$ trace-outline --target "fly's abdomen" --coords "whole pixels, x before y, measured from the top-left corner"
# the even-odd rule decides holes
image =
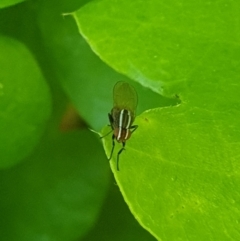
[[[120,128],[116,128],[114,131],[114,133],[115,137],[118,142],[124,142],[128,139],[129,139],[131,135],[131,131],[130,129]]]
[[[114,134],[118,142],[123,142],[130,138],[131,133],[130,128],[132,124],[134,119],[132,113],[128,110],[124,109],[120,110],[113,108],[112,112],[113,120],[113,124]]]

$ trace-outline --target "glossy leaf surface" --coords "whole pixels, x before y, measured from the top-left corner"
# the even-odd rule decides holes
[[[80,31],[92,48],[102,59],[116,70],[132,78],[146,86],[165,96],[180,98],[181,104],[176,106],[149,110],[136,118],[135,123],[140,126],[127,143],[125,152],[121,154],[120,173],[116,169],[116,152],[112,162],[112,168],[123,195],[134,215],[144,227],[160,240],[239,240],[239,185],[240,184],[238,158],[240,151],[239,113],[240,106],[239,95],[240,87],[239,83],[240,49],[238,43],[240,39],[238,22],[239,10],[239,3],[220,2],[196,2],[186,1],[182,3],[174,0],[166,2],[152,1],[145,2],[113,1],[107,12],[103,10],[110,6],[110,0],[91,2],[74,14]],[[108,155],[111,149],[111,138],[103,140]],[[139,93],[139,99],[144,98]]]

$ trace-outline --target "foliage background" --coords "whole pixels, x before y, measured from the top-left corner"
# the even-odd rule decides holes
[[[188,1],[163,1],[153,0],[149,2],[117,0],[85,1],[41,0],[23,1],[5,0],[0,3],[0,159],[0,233],[4,240],[156,240],[238,240],[240,236],[239,217],[240,213],[239,170],[238,160],[240,151],[239,112],[239,72],[240,8],[239,3],[226,1],[203,1],[199,3]],[[115,179],[111,175],[109,165],[98,135],[88,130],[86,126],[98,132],[108,123],[107,114],[112,106],[112,88],[118,80],[126,81],[135,86],[139,96],[137,123],[140,127],[127,144],[127,149],[121,157],[120,172],[116,171],[115,156],[110,163]],[[111,148],[111,137],[102,140],[108,157]],[[106,133],[110,127],[105,127],[101,133]],[[139,222],[147,231],[140,227]]]
[[[1,65],[0,84],[5,88],[1,90],[1,128],[0,146],[1,152],[0,191],[0,226],[1,240],[111,240],[131,240],[135,237],[139,240],[154,240],[135,220],[121,197],[119,190],[110,172],[108,162],[100,141],[98,135],[87,130],[83,118],[92,129],[99,130],[108,124],[107,112],[112,108],[112,87],[118,79],[127,79],[106,66],[90,49],[79,33],[73,17],[69,16],[62,17],[62,13],[72,12],[84,4],[84,1],[17,1],[1,1],[0,19],[1,51]],[[76,114],[76,107],[81,118]],[[157,99],[157,95],[153,94],[153,98]]]

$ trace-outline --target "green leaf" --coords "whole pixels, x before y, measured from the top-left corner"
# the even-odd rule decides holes
[[[118,241],[131,241],[135,240],[142,241],[152,241],[157,240],[140,226],[131,214],[126,204],[122,198],[121,194],[118,187],[115,182],[111,177],[111,187],[105,202],[103,206],[101,214],[97,223],[93,230],[80,241],[91,241],[96,240],[96,236],[98,241],[107,241],[105,240],[113,241],[111,240]]]
[[[78,131],[66,134],[62,134],[46,135],[34,153],[23,163],[9,170],[2,170],[0,173],[0,205],[1,209],[0,222],[0,232],[4,241],[10,241],[15,240],[22,241],[45,240],[52,240],[67,241],[76,240],[86,234],[94,223],[101,207],[105,194],[108,189],[109,175],[109,168],[105,157],[99,142],[94,134],[88,131]],[[94,152],[91,151],[94,146]]]
[[[239,23],[240,7],[239,2],[198,2],[186,1],[182,3],[172,0],[165,3],[158,1],[114,1],[105,0],[90,2],[74,14],[81,33],[101,59],[118,71],[165,96],[178,96],[182,103],[175,106],[150,110],[137,117],[135,123],[140,126],[127,143],[126,150],[120,156],[120,172],[116,172],[116,157],[121,145],[116,145],[111,166],[124,197],[134,215],[141,224],[159,240],[239,240],[240,197],[239,192],[240,180],[238,160],[240,153],[240,133],[239,129],[240,107],[239,95],[240,91],[239,75],[240,61],[239,35],[240,31]],[[108,157],[112,147],[111,137],[105,137],[104,143]],[[144,98],[139,92],[139,99]],[[103,134],[110,130],[105,128]]]
[[[0,8],[2,8],[9,7],[9,6],[17,4],[26,0],[1,0],[0,4]]]
[[[38,142],[45,127],[45,124],[49,117],[51,109],[51,102],[49,89],[35,60],[32,55],[24,45],[13,39],[1,36],[0,39],[0,64],[1,68],[0,75],[0,140],[0,167],[9,167],[19,162],[31,152]]]

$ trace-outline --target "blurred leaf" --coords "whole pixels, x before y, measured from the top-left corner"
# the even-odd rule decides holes
[[[68,13],[75,11],[88,2],[92,1],[90,0],[67,0],[69,1],[63,0],[50,0],[52,1],[46,0],[41,0],[41,1],[38,5],[48,12],[52,12],[52,14],[57,13],[59,14],[59,16],[63,14]]]
[[[93,224],[97,216],[108,187],[108,164],[95,136],[89,131],[80,131],[67,134],[56,135],[44,138],[34,154],[31,156],[21,165],[9,170],[1,171],[0,176],[0,213],[0,230],[3,241],[21,240],[25,241],[44,240],[75,240],[85,234]]]
[[[40,61],[43,72],[47,77],[52,91],[53,107],[53,116],[44,137],[35,151],[30,157],[26,158],[25,162],[8,170],[0,172],[0,219],[0,231],[3,241],[18,240],[29,240],[33,241],[42,240],[75,240],[85,234],[95,222],[108,189],[108,181],[109,173],[108,162],[103,154],[100,147],[100,143],[95,134],[86,131],[82,132],[76,132],[65,134],[60,134],[56,129],[63,110],[66,106],[67,100],[59,87],[58,80],[52,70],[48,55],[48,50],[43,48],[37,25],[35,20],[37,7],[30,4],[23,4],[6,10],[1,16],[1,31],[24,41],[31,49]],[[34,99],[38,96],[35,92]],[[16,29],[16,25],[20,27]]]
[[[13,39],[1,36],[0,39],[0,63],[1,67],[0,78],[0,134],[0,167],[9,167],[19,162],[31,152],[38,142],[50,114],[51,102],[49,89],[35,60],[32,55],[24,45]]]
[[[0,8],[4,8],[9,6],[17,4],[24,1],[25,0],[1,0],[0,3]]]
[[[240,236],[239,230],[240,202],[239,188],[240,184],[238,158],[240,154],[240,133],[239,129],[240,107],[239,95],[240,91],[239,74],[240,64],[239,55],[240,27],[239,23],[240,7],[239,2],[198,2],[186,1],[182,3],[172,0],[165,3],[157,1],[115,1],[103,0],[89,3],[74,14],[81,33],[93,49],[102,59],[119,72],[123,73],[143,84],[166,96],[179,96],[182,102],[179,106],[154,109],[140,115],[134,123],[140,126],[127,143],[126,150],[120,157],[120,172],[116,172],[116,152],[122,147],[118,144],[111,164],[115,177],[128,204],[138,221],[158,239],[165,240],[238,240]],[[104,141],[105,148],[108,156],[112,147],[111,137],[106,137]],[[107,132],[110,128],[104,128],[103,133]],[[139,99],[143,98],[139,92]]]

